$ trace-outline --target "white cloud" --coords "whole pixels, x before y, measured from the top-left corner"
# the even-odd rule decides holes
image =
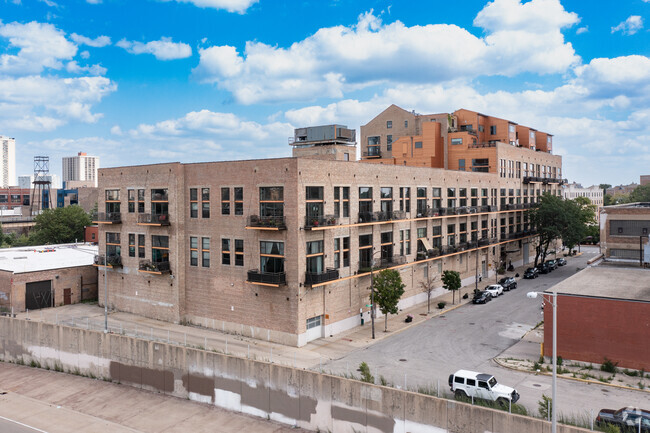
[[[164,37],[159,40],[145,43],[134,41],[121,40],[115,44],[131,53],[136,55],[145,53],[152,54],[159,60],[170,60],[190,57],[192,54],[192,49],[188,44],[182,43],[175,43],[168,37]]]
[[[105,75],[108,70],[100,65],[84,66],[79,66],[76,61],[71,61],[66,64],[66,70],[71,73],[78,74],[88,73],[92,75]]]
[[[632,35],[636,33],[643,28],[643,17],[636,15],[632,15],[624,21],[620,23],[615,27],[611,27],[611,33],[614,33],[620,31],[625,35]]]
[[[588,26],[584,26],[582,27],[581,27],[576,30],[576,34],[582,34],[588,32]]]
[[[194,70],[195,76],[203,82],[212,83],[232,93],[236,101],[246,104],[261,102],[314,99],[318,97],[342,97],[346,92],[379,83],[421,83],[442,82],[463,78],[469,79],[482,75],[498,75],[513,76],[522,72],[545,73],[561,73],[579,62],[571,44],[564,41],[561,29],[579,22],[575,14],[566,12],[557,0],[536,0],[523,4],[518,0],[497,0],[487,5],[477,16],[475,24],[483,27],[488,35],[480,39],[456,25],[436,24],[408,27],[399,21],[385,24],[371,11],[360,16],[354,27],[339,26],[319,29],[315,34],[284,48],[251,41],[247,42],[243,54],[230,46],[215,46],[199,50],[200,62]]]
[[[29,74],[38,74],[46,68],[59,69],[63,67],[62,60],[70,60],[77,54],[77,46],[66,39],[64,33],[57,29],[53,25],[35,22],[25,24],[15,23],[0,24],[0,37],[9,39],[9,46],[18,49],[18,54],[0,54],[0,73],[20,75]]]
[[[111,134],[119,136],[122,136],[123,134],[123,133],[119,125],[115,125],[110,129]]]
[[[70,36],[73,41],[79,45],[87,45],[93,47],[103,47],[111,44],[111,40],[110,37],[103,35],[98,37],[94,39],[74,33],[73,32]]]
[[[258,0],[175,0],[180,3],[190,3],[198,7],[220,9],[228,11],[243,14],[249,7],[258,2]]]
[[[82,51],[80,54],[80,56],[84,59],[88,59],[90,57],[90,53],[86,50],[87,51]]]
[[[92,4],[101,4],[102,2],[102,0],[86,0],[87,3]]]

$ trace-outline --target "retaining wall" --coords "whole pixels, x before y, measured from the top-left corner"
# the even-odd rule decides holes
[[[495,433],[551,433],[550,423],[544,421],[425,395],[250,359],[239,358],[218,353],[118,335],[0,316],[0,359],[6,362],[38,362],[43,367],[107,379],[127,385],[214,405],[225,409],[249,414],[316,431],[355,432]],[[559,425],[558,433],[588,432],[578,428]]]

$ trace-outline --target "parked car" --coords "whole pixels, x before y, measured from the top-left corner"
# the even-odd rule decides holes
[[[501,285],[497,284],[492,284],[483,289],[492,295],[492,297],[496,297],[502,294],[503,294],[503,288]]]
[[[565,266],[567,263],[565,259],[564,258],[560,258],[556,260],[558,266]]]
[[[518,401],[520,396],[515,389],[498,383],[493,375],[464,370],[460,370],[448,377],[449,385],[456,398],[479,398],[500,403],[501,405],[506,406],[510,403],[514,403]]]
[[[499,285],[503,286],[503,290],[508,291],[517,288],[517,284],[516,280],[512,277],[505,277],[499,280]]]
[[[537,268],[539,274],[547,274],[552,271],[551,270],[548,265],[547,263],[542,263],[538,264],[536,268]]]
[[[479,291],[474,294],[474,297],[472,301],[475,304],[484,304],[488,302],[492,299],[492,295],[489,292],[485,291]]]
[[[539,275],[537,268],[527,268],[523,276],[524,279],[533,279],[538,277]]]
[[[650,411],[631,407],[626,407],[618,410],[606,409],[602,409],[599,413],[596,419],[596,425],[600,427],[609,424],[618,426],[622,433],[636,433],[640,431],[643,433],[650,433]]]
[[[550,259],[552,260],[547,260],[546,263],[549,267],[551,271],[557,269],[558,266],[556,260]]]

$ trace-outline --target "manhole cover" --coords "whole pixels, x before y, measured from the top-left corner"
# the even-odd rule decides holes
[[[469,325],[475,325],[475,323],[474,322],[470,322]]]
[[[600,389],[604,392],[607,393],[610,391],[607,389]]]
[[[540,387],[543,385],[535,383],[532,385],[535,387]]]
[[[400,362],[405,362],[408,360],[406,359],[399,359]]]
[[[496,320],[496,323],[502,323],[502,321],[500,320]]]

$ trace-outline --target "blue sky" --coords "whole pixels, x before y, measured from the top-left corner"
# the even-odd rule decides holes
[[[0,134],[17,138],[17,174],[30,174],[34,155],[50,155],[51,171],[60,174],[62,157],[81,151],[101,157],[101,167],[176,161],[185,162],[290,156],[287,140],[295,127],[340,122],[356,129],[392,103],[422,113],[472,109],[527,125],[554,134],[554,153],[563,155],[564,177],[585,184],[638,182],[640,173],[650,175],[650,0],[599,1],[567,0],[422,1],[346,0],[293,1],[267,0],[0,0]]]

